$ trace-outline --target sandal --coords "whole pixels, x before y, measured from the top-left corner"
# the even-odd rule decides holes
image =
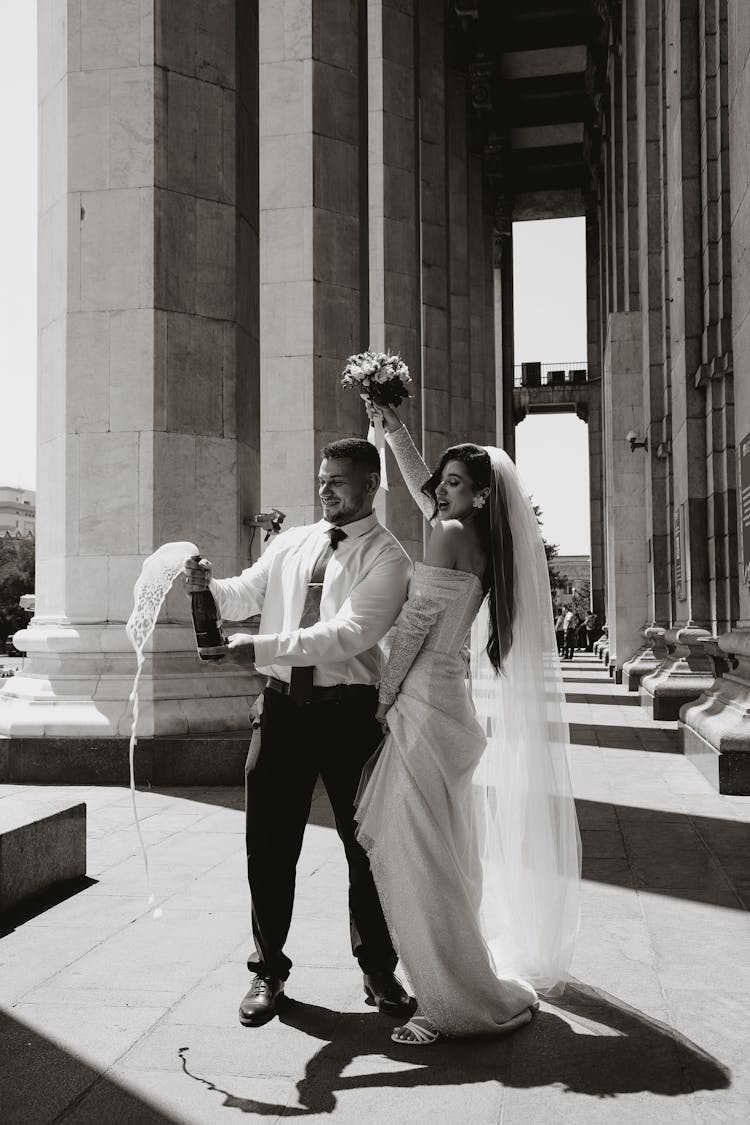
[[[424,1016],[415,1016],[405,1024],[394,1029],[391,1035],[392,1042],[414,1046],[423,1046],[430,1045],[442,1038],[441,1033],[429,1024]]]

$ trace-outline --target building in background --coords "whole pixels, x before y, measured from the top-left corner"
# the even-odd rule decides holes
[[[35,537],[36,495],[34,491],[11,486],[0,485],[0,537],[5,536],[17,538]]]
[[[133,659],[122,638],[143,556],[168,539],[193,540],[225,575],[248,562],[252,516],[276,506],[290,525],[315,518],[318,449],[332,438],[366,431],[360,400],[337,387],[345,357],[367,345],[401,352],[415,381],[406,419],[429,461],[456,439],[514,445],[515,426],[528,412],[573,411],[589,426],[592,608],[608,624],[610,673],[639,691],[656,718],[682,716],[686,751],[718,786],[750,793],[750,166],[745,158],[750,110],[750,23],[745,2],[677,0],[513,0],[496,5],[470,0],[325,0],[225,0],[206,22],[201,4],[40,3],[39,433],[37,615],[24,635],[27,668],[0,697],[0,727],[22,767],[24,746],[44,741],[50,772],[64,778],[65,736],[79,748],[78,769],[104,779],[104,762],[125,753]],[[207,734],[214,740],[200,767],[221,777],[244,760],[248,701],[260,685],[222,668],[197,667],[185,598],[170,596],[143,673],[142,731],[156,758]],[[568,364],[513,368],[513,222],[578,215],[586,219],[588,355]],[[424,525],[395,473],[381,513],[415,558],[422,549]]]
[[[551,565],[564,580],[564,584],[557,592],[556,602],[559,602],[579,591],[587,584],[591,583],[591,555],[557,555],[553,558]]]

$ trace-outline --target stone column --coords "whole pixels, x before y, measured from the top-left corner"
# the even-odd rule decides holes
[[[498,407],[499,378],[501,365],[498,361],[496,331],[494,241],[494,199],[486,184],[483,187],[484,210],[483,217],[483,282],[482,287],[484,304],[483,309],[483,334],[486,406],[485,425],[486,440],[488,444],[502,446],[502,420],[498,421]]]
[[[623,195],[623,290],[621,306],[625,311],[634,311],[640,307],[639,263],[639,159],[637,117],[638,109],[637,86],[637,3],[632,0],[622,6],[621,20],[622,65],[621,69],[622,91],[622,126],[623,148],[622,173]]]
[[[367,0],[369,119],[370,344],[376,348],[399,353],[407,363],[414,383],[413,398],[404,411],[404,417],[419,445],[422,432],[421,325],[421,262],[419,222],[420,174],[420,151],[418,122],[416,52],[419,33],[413,0],[393,6],[384,0]],[[389,492],[382,499],[382,518],[415,559],[423,556],[423,522],[389,451]]]
[[[39,7],[39,86],[40,108],[38,539],[36,615],[18,641],[29,656],[25,668],[0,695],[0,732],[11,736],[5,766],[22,775],[25,761],[38,779],[122,778],[123,749],[130,724],[128,697],[136,664],[122,627],[131,610],[133,585],[144,557],[169,539],[194,540],[222,571],[234,571],[247,560],[248,541],[241,524],[257,507],[257,323],[251,298],[256,284],[255,163],[255,23],[252,5],[213,5],[209,22],[198,7],[165,0],[101,0],[96,5],[41,0]],[[185,595],[175,590],[158,625],[143,678],[140,733],[153,739],[152,777],[159,777],[158,754],[173,737],[245,729],[253,679],[197,663]]]
[[[605,459],[607,510],[607,613],[610,668],[617,682],[621,682],[623,665],[639,646],[646,596],[645,508],[644,503],[645,477],[644,453],[642,449],[631,450],[625,434],[641,425],[642,405],[640,375],[641,358],[640,313],[610,313],[603,369],[603,399],[604,425],[607,436]]]
[[[750,516],[748,501],[750,477],[748,470],[750,423],[750,293],[748,289],[747,247],[750,243],[750,172],[745,159],[750,92],[750,13],[745,5],[719,4],[719,50],[725,49],[720,37],[725,34],[728,59],[728,146],[731,180],[730,208],[732,285],[731,302],[733,336],[732,351],[735,372],[734,441],[739,533],[737,551],[731,567],[739,585],[739,611],[734,629],[719,638],[719,647],[733,665],[694,702],[683,707],[680,714],[684,753],[697,765],[721,793],[750,795],[750,579],[747,523]],[[726,485],[730,491],[735,477],[732,471]]]
[[[451,442],[468,440],[471,427],[470,309],[469,284],[469,210],[468,193],[467,82],[465,75],[449,69],[446,79],[447,148],[448,152],[447,178],[448,182],[449,298],[450,319],[449,324],[451,415]]]
[[[673,627],[664,634],[671,653],[658,670],[642,679],[640,687],[644,704],[653,708],[654,717],[675,718],[681,705],[711,685],[715,666],[708,646],[710,619],[707,540],[705,398],[695,379],[701,358],[702,294],[701,245],[701,203],[697,7],[695,0],[667,0],[663,30],[665,49],[665,144],[667,165],[666,196],[668,257],[669,359],[671,419],[671,448],[674,495],[671,533],[672,549]]]
[[[738,613],[738,582],[734,561],[736,557],[736,500],[733,476],[735,453],[734,440],[730,210],[726,3],[708,4],[702,1],[699,14],[701,209],[703,325],[700,368],[695,377],[706,395],[707,475],[707,523],[710,626],[713,633],[722,633],[730,628]]]
[[[502,422],[503,447],[510,457],[515,459],[515,426],[523,417],[517,418],[514,412],[513,394],[514,382],[514,316],[513,293],[513,247],[512,226],[509,221],[503,231],[503,237],[497,240],[500,247],[499,282],[500,327],[501,346]]]
[[[664,634],[670,623],[669,462],[670,443],[663,432],[666,423],[665,408],[669,382],[664,344],[665,291],[664,260],[666,241],[662,171],[662,118],[663,112],[661,50],[659,19],[660,0],[639,0],[636,5],[637,52],[636,71],[637,124],[639,304],[642,311],[643,433],[649,443],[646,461],[646,514],[648,595],[642,647],[624,666],[624,678],[630,690],[638,690],[642,678],[656,671],[669,653],[664,644]]]
[[[606,571],[604,507],[604,473],[602,419],[602,362],[601,338],[599,229],[595,213],[588,211],[586,218],[587,331],[587,359],[589,391],[588,414],[589,488],[590,512],[591,566],[591,598],[593,611],[597,614],[601,626],[606,615],[605,575]]]
[[[484,445],[495,439],[488,435],[488,419],[494,417],[494,378],[488,365],[488,344],[492,344],[493,330],[492,320],[486,319],[485,292],[485,254],[491,250],[491,244],[485,245],[485,218],[482,158],[475,153],[470,153],[468,194],[469,214],[469,251],[470,377],[470,399],[471,423],[468,438]]]
[[[435,465],[451,439],[450,406],[448,263],[448,204],[446,174],[445,35],[445,14],[443,5],[431,3],[419,5],[419,85],[421,197],[422,374],[423,388],[423,453],[428,465]]]
[[[320,449],[327,441],[346,435],[364,435],[367,421],[358,395],[339,389],[340,374],[347,356],[368,346],[367,327],[361,324],[363,278],[369,269],[360,239],[361,223],[367,224],[366,173],[359,156],[366,136],[366,77],[360,65],[362,22],[355,0],[338,0],[312,5],[306,0],[260,0],[260,302],[262,385],[262,506],[277,506],[287,513],[287,526],[311,522],[321,517],[316,485]]]

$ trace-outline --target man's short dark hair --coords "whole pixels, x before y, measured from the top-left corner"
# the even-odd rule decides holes
[[[321,454],[321,459],[349,459],[354,464],[359,466],[367,473],[380,473],[380,457],[377,448],[372,444],[364,439],[356,438],[345,438],[330,443],[323,447]]]

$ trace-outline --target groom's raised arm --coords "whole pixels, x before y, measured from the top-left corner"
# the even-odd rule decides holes
[[[309,627],[276,634],[261,634],[254,638],[256,665],[263,667],[273,665],[314,665],[347,660],[375,646],[384,636],[395,622],[405,601],[411,568],[408,558],[399,547],[389,545],[383,551],[364,577],[352,588],[347,598],[334,617]]]

